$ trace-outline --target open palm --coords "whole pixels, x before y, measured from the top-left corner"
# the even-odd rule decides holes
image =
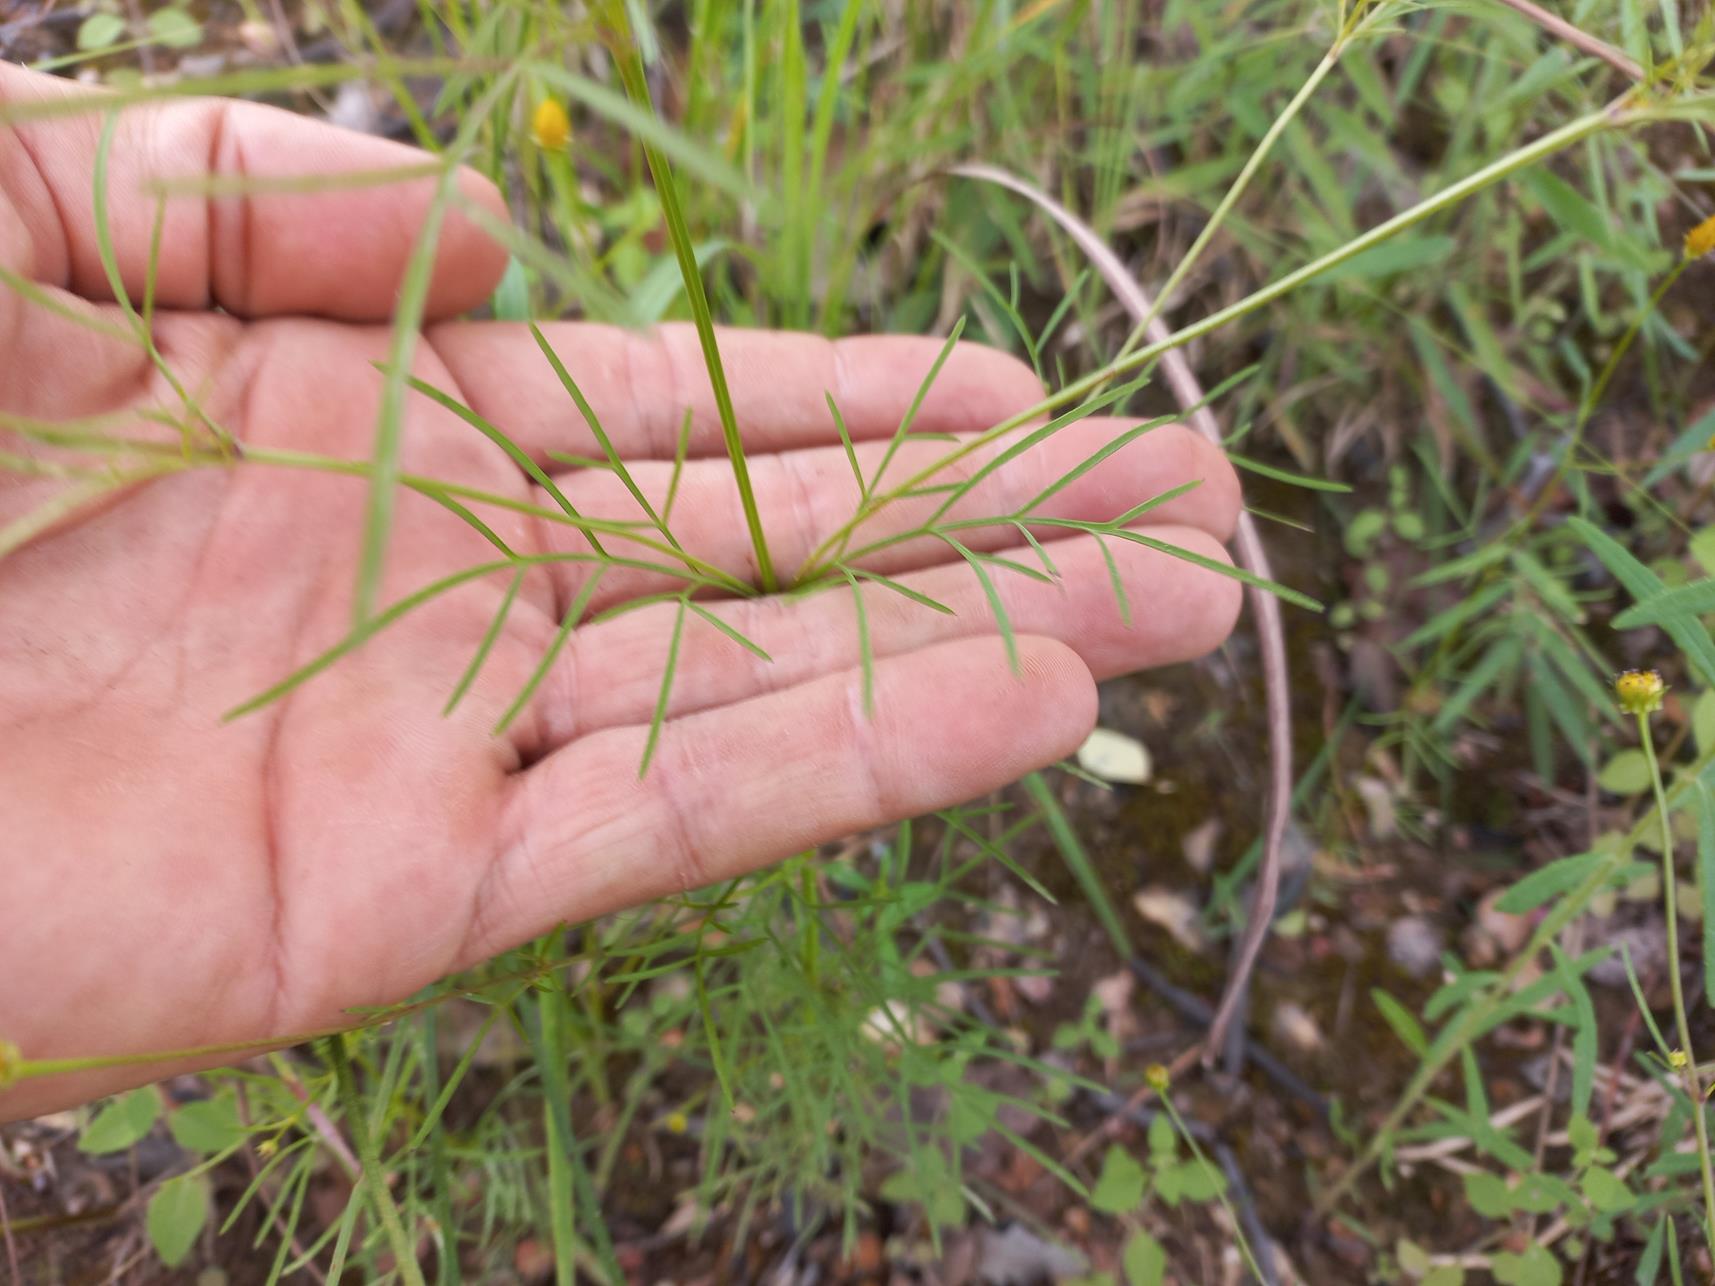
[[[530,570],[476,684],[450,716],[441,712],[513,580],[502,570],[440,596],[277,702],[229,723],[221,716],[340,640],[349,631],[368,484],[363,478],[244,459],[147,481],[52,522],[0,562],[0,1035],[34,1058],[181,1049],[337,1026],[350,1007],[383,1004],[548,929],[738,873],[845,833],[967,799],[1070,752],[1092,725],[1095,678],[1198,655],[1224,638],[1239,607],[1233,582],[1161,553],[1114,544],[1135,620],[1122,622],[1096,541],[1076,534],[1051,545],[1059,582],[996,576],[1018,639],[1015,672],[972,572],[936,541],[896,544],[873,564],[955,609],[943,616],[881,587],[865,592],[875,662],[875,715],[867,717],[852,594],[704,600],[772,657],[762,661],[696,615],[684,625],[666,723],[647,775],[638,771],[679,611],[663,602],[577,629],[524,713],[497,737],[491,729],[541,659],[592,564],[560,561]],[[246,447],[362,461],[371,455],[394,301],[432,185],[418,181],[305,194],[170,200],[154,275],[156,345],[204,414]],[[171,441],[176,431],[145,414],[184,403],[139,347],[113,333],[122,317],[101,262],[91,195],[100,118],[88,114],[0,125],[0,267],[43,288],[0,295],[0,532],[78,484],[58,469],[92,460],[16,429],[102,417],[101,433]],[[933,340],[726,333],[720,338],[770,547],[785,576],[852,512],[858,492],[823,395],[841,407],[868,476],[940,347]],[[748,581],[753,559],[694,333],[557,324],[545,332],[657,507],[667,493],[680,421],[691,412],[690,451],[670,524],[687,551]],[[125,113],[111,152],[109,215],[119,276],[135,300],[151,280],[152,179],[221,174],[258,179],[411,165],[412,153],[253,105],[190,100]],[[498,424],[548,469],[580,513],[624,521],[641,515],[612,471],[556,465],[551,454],[598,455],[591,433],[525,327],[439,319],[417,344],[414,373]],[[1052,498],[1051,513],[1101,521],[1191,479],[1203,484],[1148,515],[1162,539],[1215,558],[1237,514],[1238,488],[1222,456],[1187,431],[1150,432]],[[505,453],[447,409],[413,393],[404,418],[402,468],[550,509],[552,502]],[[386,603],[496,554],[472,527],[422,495],[400,491],[380,598]],[[948,362],[916,422],[925,433],[974,433],[1039,398],[1032,374],[1004,355],[965,345]],[[1128,425],[1089,419],[993,474],[960,505],[965,514],[1009,512]],[[499,276],[502,253],[456,216],[444,227],[428,312],[445,319],[482,302]],[[156,1066],[24,1082],[0,1096],[0,1120],[87,1098],[164,1070]],[[587,550],[575,528],[490,504],[481,518],[519,553]],[[609,568],[589,598],[591,611],[678,586],[657,571]],[[0,67],[0,105],[73,93],[59,82]],[[866,526],[866,536],[920,525],[930,500],[904,502]],[[909,442],[889,471],[901,479],[948,447]],[[971,546],[1003,549],[1020,538],[1000,527],[967,532]],[[501,211],[486,183],[467,175],[465,193]],[[608,552],[662,560],[614,537]]]

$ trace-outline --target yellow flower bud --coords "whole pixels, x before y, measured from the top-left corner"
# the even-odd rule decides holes
[[[674,1111],[667,1116],[664,1123],[666,1128],[670,1133],[682,1135],[686,1133],[689,1127],[689,1120],[682,1111]]]
[[[1674,1049],[1668,1054],[1668,1061],[1671,1067],[1677,1070],[1684,1070],[1688,1064],[1688,1057],[1684,1050]]]
[[[1158,1094],[1165,1093],[1170,1083],[1170,1074],[1168,1068],[1161,1064],[1157,1063],[1148,1065],[1145,1071],[1145,1081]]]
[[[1698,258],[1715,251],[1715,214],[1691,229],[1685,236],[1684,248],[1686,257],[1692,259]]]
[[[565,108],[556,100],[550,98],[540,101],[533,112],[531,130],[533,139],[540,148],[550,151],[563,150],[568,144],[571,134],[571,125]]]
[[[1660,709],[1667,688],[1656,670],[1629,670],[1618,675],[1614,680],[1614,690],[1622,711],[1634,714],[1646,714]]]

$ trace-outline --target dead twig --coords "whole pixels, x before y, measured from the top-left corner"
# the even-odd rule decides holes
[[[1225,990],[1214,1015],[1203,1046],[1205,1064],[1223,1047],[1227,1030],[1246,998],[1249,981],[1272,923],[1278,896],[1283,841],[1290,813],[1293,774],[1289,677],[1279,601],[1265,590],[1253,588],[1247,592],[1255,618],[1264,680],[1270,768],[1262,853],[1246,926],[1235,955]],[[999,185],[1031,200],[1069,234],[1136,322],[1150,319],[1146,334],[1152,343],[1162,343],[1171,333],[1147,296],[1116,255],[1093,230],[1036,186],[1004,169],[984,164],[955,165],[953,173]],[[1219,447],[1224,438],[1189,363],[1179,349],[1168,349],[1161,358],[1168,384],[1194,427]],[[1241,509],[1234,538],[1239,566],[1265,581],[1274,577],[1252,514]]]

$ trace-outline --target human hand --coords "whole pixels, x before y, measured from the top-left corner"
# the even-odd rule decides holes
[[[589,566],[568,561],[532,569],[476,684],[451,716],[440,712],[509,586],[503,571],[440,596],[274,704],[227,724],[221,717],[348,633],[367,493],[365,478],[243,460],[171,473],[70,512],[0,560],[0,1036],[31,1058],[175,1050],[325,1029],[552,928],[737,874],[835,837],[975,797],[1074,750],[1094,722],[1094,678],[1197,656],[1226,637],[1241,601],[1235,582],[1141,546],[1111,542],[1136,620],[1124,625],[1093,539],[1048,528],[1059,583],[996,574],[1018,640],[1015,673],[972,572],[936,541],[909,541],[876,556],[875,566],[955,609],[949,617],[872,586],[865,597],[875,659],[875,714],[866,718],[852,594],[726,598],[708,604],[771,654],[764,663],[694,616],[685,625],[667,719],[647,775],[638,772],[677,610],[663,603],[578,629],[524,714],[498,737],[490,730],[543,654]],[[155,342],[186,390],[241,446],[368,461],[391,334],[387,322],[433,183],[419,179],[381,187],[168,202],[156,276]],[[91,207],[98,115],[0,125],[0,266],[43,289],[0,299],[0,535],[74,484],[51,470],[96,459],[18,432],[25,422],[103,419],[100,432],[170,442],[176,433],[144,413],[181,404],[141,348],[111,332],[124,321],[101,264]],[[770,548],[785,576],[852,512],[858,493],[823,397],[831,391],[871,471],[940,347],[928,338],[815,338],[735,330],[720,337]],[[689,552],[748,580],[753,560],[694,332],[671,326],[648,336],[566,322],[544,330],[659,507],[685,408],[694,427],[671,527]],[[120,275],[133,300],[145,292],[158,177],[324,175],[413,164],[411,151],[253,105],[186,100],[125,112],[110,158],[110,220]],[[549,451],[596,456],[595,441],[524,327],[444,320],[485,300],[505,258],[470,223],[448,218],[413,371],[501,426],[550,470]],[[1102,521],[1187,480],[1203,484],[1148,514],[1153,536],[1215,559],[1237,516],[1238,487],[1225,459],[1188,430],[1147,433],[1054,497],[1046,513]],[[412,394],[404,415],[403,468],[537,506],[550,503],[506,454],[443,408]],[[951,357],[917,419],[920,432],[972,434],[1040,399],[1035,377],[1011,358],[967,344]],[[496,555],[471,527],[419,494],[399,492],[381,602]],[[1130,424],[1093,418],[1070,427],[980,484],[959,513],[1006,513]],[[159,1063],[22,1082],[0,1094],[0,1119],[33,1114],[185,1067]],[[517,552],[588,549],[574,528],[487,506],[481,516]],[[585,516],[635,520],[638,507],[609,470],[555,475]],[[660,573],[610,569],[591,610],[677,587]],[[61,82],[0,67],[0,105],[79,92]],[[864,528],[871,535],[920,525],[931,501],[903,500]],[[901,479],[948,449],[930,441],[907,443],[888,476]],[[970,545],[1003,551],[1019,538],[1000,527],[969,531]],[[502,214],[498,194],[468,175],[463,191]]]

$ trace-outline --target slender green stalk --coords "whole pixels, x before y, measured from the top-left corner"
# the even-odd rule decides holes
[[[883,506],[922,485],[953,464],[1058,407],[1080,400],[1101,388],[1115,376],[1144,367],[1169,350],[1183,346],[1265,306],[1422,221],[1456,205],[1514,173],[1595,134],[1641,120],[1666,116],[1666,108],[1616,106],[1589,113],[1498,159],[1307,264],[1266,285],[1230,305],[1117,359],[969,440],[877,498],[875,504],[829,534],[806,561],[801,579],[809,582],[822,572],[832,552],[842,546],[856,526]]]
[[[1693,1051],[1681,976],[1677,919],[1677,876],[1669,808],[1654,747],[1648,712],[1641,710],[1635,713],[1641,745],[1648,765],[1661,831],[1661,850],[1664,909],[1666,920],[1666,958],[1676,1030],[1683,1064],[1679,1069],[1689,1098],[1695,1129],[1705,1210],[1704,1236],[1715,1254],[1715,1169],[1712,1165],[1706,1113],[1696,1058]]]
[[[644,154],[654,181],[669,235],[680,269],[714,396],[725,445],[757,565],[758,580],[764,592],[772,593],[780,587],[766,540],[718,344],[703,281],[671,168],[663,150],[643,141]],[[616,37],[614,53],[627,94],[640,106],[653,113],[653,104],[642,62],[634,41]]]
[[[406,1235],[399,1212],[385,1181],[377,1142],[370,1131],[342,1034],[326,1040],[324,1047],[334,1070],[347,1127],[351,1131],[362,1166],[361,1186],[367,1189],[378,1214],[401,1277],[410,1286],[426,1286],[415,1252]]]

